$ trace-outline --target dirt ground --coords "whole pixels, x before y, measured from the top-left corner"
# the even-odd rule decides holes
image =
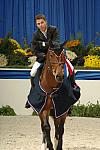
[[[0,116],[0,150],[40,150],[42,139],[42,133],[40,127],[40,121],[38,117],[39,116],[16,116],[10,117],[12,116],[5,117],[7,116]],[[67,117],[65,125],[64,141],[63,146],[63,150],[100,150],[100,119],[96,118],[89,118]],[[51,128],[52,132],[51,130],[52,142],[53,140],[54,134],[54,130],[53,121],[54,120],[50,119]]]

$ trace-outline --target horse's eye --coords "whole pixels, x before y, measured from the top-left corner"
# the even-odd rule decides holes
[[[50,57],[52,58],[53,56],[51,53]]]

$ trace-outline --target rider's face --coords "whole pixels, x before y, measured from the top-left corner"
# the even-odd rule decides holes
[[[37,19],[36,22],[37,27],[43,32],[45,32],[47,26],[47,22],[43,19]]]

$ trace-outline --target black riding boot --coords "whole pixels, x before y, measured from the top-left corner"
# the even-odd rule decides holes
[[[35,84],[34,83],[34,77],[31,77],[30,80],[32,89],[33,87],[34,89]]]
[[[73,93],[76,99],[78,100],[79,99],[81,94],[80,93],[80,87],[76,84],[75,79],[75,74],[74,71],[71,77],[70,76],[71,85],[73,89]]]
[[[71,86],[74,87],[75,83],[76,85],[75,80],[75,73],[73,72],[74,73],[70,76]]]
[[[25,105],[25,108],[30,108],[31,107],[28,102],[28,100]]]
[[[31,77],[30,80],[32,89],[33,87],[34,89],[35,84],[34,83],[34,77]],[[25,108],[30,108],[31,107],[28,102],[28,100],[25,105]]]

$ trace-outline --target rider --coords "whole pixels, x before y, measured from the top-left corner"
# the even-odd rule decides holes
[[[55,44],[53,45],[60,45],[59,38],[59,34],[58,29],[54,26],[48,25],[46,19],[46,18],[43,14],[39,14],[35,16],[35,20],[37,28],[37,31],[33,33],[32,45],[33,55],[34,53],[37,58],[36,61],[33,66],[30,73],[31,77],[30,79],[31,81],[31,86],[34,87],[34,78],[37,71],[41,64],[42,63],[45,61],[45,56],[48,50],[50,41],[53,41],[51,42]],[[73,87],[73,83],[75,83],[74,73],[73,75],[70,80],[71,80],[71,83]],[[28,108],[31,106],[26,102],[26,103],[25,107]],[[56,50],[58,50],[61,48],[59,47],[60,48]]]
[[[54,26],[48,25],[46,19],[46,18],[43,14],[39,14],[35,16],[35,20],[37,28],[37,31],[33,33],[32,46],[33,53],[34,53],[37,58],[36,61],[33,66],[30,73],[31,77],[31,85],[33,85],[34,84],[33,79],[34,81],[34,77],[37,71],[37,70],[41,64],[42,63],[44,62],[45,58],[45,54],[46,54],[49,47],[49,41],[56,42],[60,43],[59,42],[59,34],[58,29]]]
[[[31,86],[34,87],[34,78],[37,71],[41,64],[42,63],[45,61],[45,56],[48,50],[49,46],[49,42],[52,41],[54,44],[59,45],[59,33],[57,27],[53,26],[47,24],[47,21],[45,15],[41,14],[39,14],[35,16],[35,21],[37,28],[37,32],[36,30],[33,34],[32,44],[32,48],[33,54],[37,57],[36,61],[33,66],[30,73],[31,77],[30,79],[31,81]],[[27,109],[29,105],[28,104],[27,102],[25,106]]]

